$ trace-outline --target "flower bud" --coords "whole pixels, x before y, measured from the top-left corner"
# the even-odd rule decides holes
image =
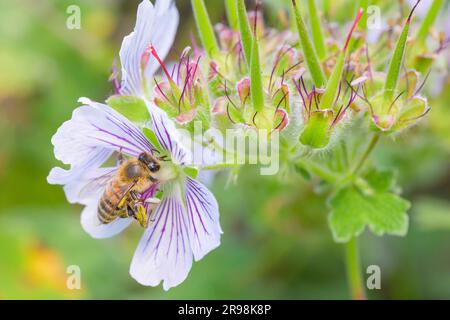
[[[241,103],[244,105],[247,102],[250,95],[250,79],[247,77],[244,78],[238,82],[237,87],[237,88]]]
[[[310,147],[314,149],[321,149],[325,148],[329,145],[331,137],[331,129],[333,122],[334,118],[334,114],[332,110],[325,110],[321,111],[316,111],[312,112],[306,125],[300,137],[300,142],[304,145]]]

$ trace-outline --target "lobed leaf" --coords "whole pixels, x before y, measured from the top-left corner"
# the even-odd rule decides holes
[[[376,192],[372,194],[364,194],[359,189],[354,186],[349,186],[342,189],[338,192],[330,199],[329,204],[331,211],[329,218],[329,222],[335,241],[343,243],[347,242],[361,234],[367,226],[374,233],[379,236],[386,234],[401,236],[405,236],[407,232],[409,223],[409,219],[406,212],[410,207],[410,203],[395,194],[384,192]]]
[[[381,236],[384,234],[402,236],[406,235],[409,223],[409,219],[407,213],[410,207],[410,202],[393,193],[397,187],[395,171],[390,170],[380,170],[372,169],[364,175],[364,179],[361,178],[356,180],[351,184],[344,187],[331,197],[328,204],[331,209],[329,217],[329,223],[332,230],[333,236],[336,242],[347,242],[353,238],[359,236],[367,226],[375,234]]]

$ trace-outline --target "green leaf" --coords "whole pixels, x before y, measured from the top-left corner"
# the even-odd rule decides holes
[[[326,48],[323,35],[318,12],[315,2],[315,0],[308,0],[308,11],[309,13],[313,39],[316,51],[319,59],[323,61],[326,57]]]
[[[106,102],[109,106],[117,111],[127,118],[131,121],[137,123],[144,123],[150,120],[150,115],[144,100],[134,96],[111,96]]]
[[[251,58],[252,54],[252,45],[253,39],[252,32],[248,18],[247,14],[244,0],[236,0],[237,2],[238,13],[239,27],[241,36],[241,40],[243,48],[244,53],[248,67],[250,67]]]
[[[239,29],[239,22],[237,5],[236,0],[226,0],[225,3],[228,20],[230,26],[233,30],[238,31]]]
[[[219,50],[218,44],[216,39],[214,30],[207,11],[205,4],[203,0],[191,0],[191,2],[198,31],[201,39],[202,44],[206,51],[209,57],[214,56]]]
[[[369,185],[378,192],[388,192],[394,190],[396,183],[396,175],[394,171],[390,170],[379,170],[373,169],[364,177]]]
[[[369,194],[361,192],[356,186],[350,185],[337,192],[329,201],[331,212],[329,216],[329,222],[334,238],[336,242],[344,243],[361,234],[367,226],[374,233],[379,236],[386,234],[401,236],[405,236],[407,232],[409,223],[409,219],[406,212],[410,207],[410,203],[402,198],[392,193],[384,192],[376,192]]]
[[[300,42],[305,60],[308,68],[310,72],[314,83],[317,88],[323,87],[326,83],[326,79],[323,70],[316,52],[312,43],[304,22],[297,4],[296,0],[292,0],[292,4],[294,12],[296,19]]]

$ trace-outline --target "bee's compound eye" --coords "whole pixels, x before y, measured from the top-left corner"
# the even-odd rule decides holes
[[[160,166],[159,164],[154,162],[150,162],[148,165],[148,167],[152,173],[155,173],[159,171],[160,170]]]
[[[138,158],[139,161],[145,163],[147,162],[147,158],[145,153],[141,153]]]

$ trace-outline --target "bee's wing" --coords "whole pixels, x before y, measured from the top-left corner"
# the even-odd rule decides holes
[[[116,169],[112,169],[112,170],[92,180],[85,186],[81,189],[80,194],[79,193],[80,198],[85,198],[90,197],[94,194],[98,193],[100,189],[101,190],[105,190],[104,189],[109,182],[115,177],[116,173]]]

